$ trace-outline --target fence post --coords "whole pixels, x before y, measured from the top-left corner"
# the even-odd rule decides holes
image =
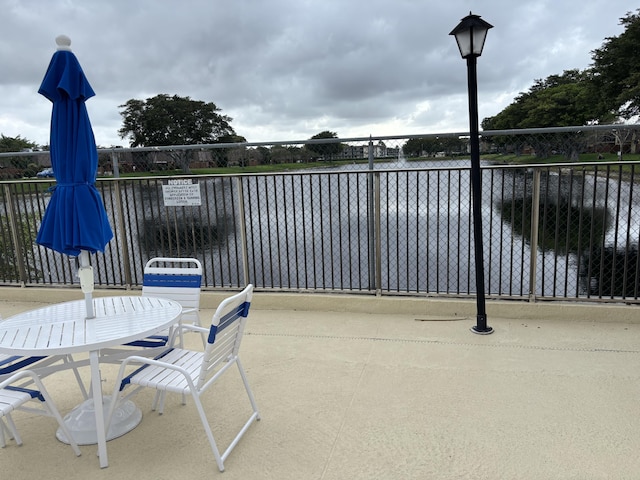
[[[114,178],[118,178],[120,177],[119,168],[119,157],[115,150],[111,151],[112,170],[113,176]]]
[[[382,293],[381,264],[382,260],[381,243],[381,203],[380,180],[380,172],[374,174],[375,178],[375,186],[374,190],[375,194],[375,240],[376,238],[375,247],[375,261],[376,295],[380,297]]]
[[[15,250],[15,257],[17,264],[20,281],[23,287],[26,284],[27,278],[24,259],[24,255],[21,235],[19,233],[18,219],[16,218],[15,207],[9,184],[4,184],[4,193],[7,204],[7,210],[10,226],[12,239]]]
[[[541,170],[538,168],[534,168],[532,191],[531,227],[530,265],[529,292],[529,302],[535,302],[536,297],[537,277],[537,259],[538,237],[539,226],[541,175]]]
[[[248,253],[245,216],[244,199],[242,180],[242,176],[237,176],[235,179],[238,195],[238,219],[240,228],[241,248],[242,254],[244,285],[248,285],[249,281],[248,258]]]
[[[124,279],[127,290],[130,289],[133,282],[132,279],[130,255],[129,254],[129,245],[128,245],[124,219],[125,218],[121,194],[120,181],[116,179],[114,189],[117,215],[116,220],[118,225],[118,229],[121,233],[122,253],[122,266],[125,278]]]
[[[368,224],[369,248],[369,290],[377,290],[376,264],[377,252],[375,225],[374,190],[374,166],[373,143],[371,135],[370,137],[368,147],[368,164],[369,168],[367,192],[368,196],[368,206],[367,210]]]

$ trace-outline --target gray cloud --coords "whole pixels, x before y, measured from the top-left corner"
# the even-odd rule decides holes
[[[54,39],[60,32],[71,36],[73,47],[97,95],[87,103],[99,146],[125,143],[116,136],[122,121],[117,107],[132,98],[143,99],[161,93],[187,95],[194,99],[214,102],[232,118],[236,132],[251,141],[306,139],[324,129],[336,131],[341,137],[458,131],[467,130],[466,69],[449,32],[471,9],[494,25],[478,65],[480,117],[495,115],[537,79],[573,68],[586,68],[591,62],[590,52],[601,45],[605,38],[623,32],[617,21],[631,9],[624,0],[538,1],[485,0],[479,5],[471,0],[436,2],[409,0],[382,1],[290,0],[238,0],[231,2],[212,0],[155,1],[151,0],[51,0],[0,0],[4,18],[0,44],[0,133],[10,136],[20,135],[41,144],[48,142],[50,104],[36,93],[55,47]]]

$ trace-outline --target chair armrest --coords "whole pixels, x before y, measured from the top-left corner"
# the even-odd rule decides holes
[[[189,324],[181,324],[174,328],[170,338],[167,343],[170,347],[174,347],[177,336],[185,331],[190,332],[202,333],[200,334],[208,335],[209,329]]]
[[[209,329],[207,328],[197,326],[193,325],[182,325],[179,329],[191,331],[199,333],[205,333],[205,334],[209,333]]]
[[[35,383],[38,389],[43,390],[43,386],[41,381],[38,375],[34,372],[30,370],[21,370],[10,377],[1,382],[0,383],[0,390],[16,382],[25,378],[28,378]]]

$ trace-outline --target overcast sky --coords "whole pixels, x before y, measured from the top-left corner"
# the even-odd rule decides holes
[[[304,140],[324,130],[334,131],[342,138],[352,137],[468,131],[466,67],[449,32],[471,11],[492,24],[478,68],[479,118],[497,114],[537,80],[574,68],[584,69],[591,64],[591,51],[601,46],[605,38],[623,33],[618,20],[635,7],[627,0],[121,0],[0,0],[2,23],[0,34],[0,133],[11,138],[19,135],[41,145],[48,144],[51,103],[37,92],[55,47],[55,37],[61,33],[71,37],[72,47],[97,95],[87,102],[98,146],[129,145],[116,134],[122,122],[118,107],[130,99],[145,99],[164,92],[215,103],[232,121],[235,132],[250,141]]]

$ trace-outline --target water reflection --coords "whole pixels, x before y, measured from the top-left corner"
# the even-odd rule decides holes
[[[640,290],[639,264],[640,259],[637,245],[633,245],[627,250],[621,250],[610,247],[596,247],[582,254],[580,264],[581,274],[580,278],[584,289],[594,296],[622,296],[630,298],[636,298]]]
[[[595,178],[584,173],[546,171],[541,174],[538,214],[538,233],[536,241],[541,257],[552,257],[555,261],[561,257],[567,258],[578,280],[579,294],[608,297],[613,296],[637,296],[639,284],[638,275],[638,246],[632,242],[619,241],[621,232],[632,228],[632,223],[618,223],[624,217],[629,222],[632,218],[632,207],[622,196],[620,191],[625,185],[621,182]],[[496,203],[496,208],[499,212],[503,223],[510,226],[513,235],[521,236],[528,246],[532,244],[533,186],[533,176],[531,171],[519,169],[505,172],[511,194],[501,197]]]
[[[588,207],[584,208],[572,205],[568,199],[564,198],[547,199],[540,202],[538,217],[538,233],[537,244],[540,249],[553,251],[557,254],[564,255],[568,253],[579,254],[589,247],[592,241],[601,245],[608,227],[607,217],[607,209],[603,207],[592,208]],[[522,236],[528,246],[532,244],[531,234],[533,203],[533,197],[526,198],[499,201],[496,206],[504,223],[510,226],[514,234]]]

